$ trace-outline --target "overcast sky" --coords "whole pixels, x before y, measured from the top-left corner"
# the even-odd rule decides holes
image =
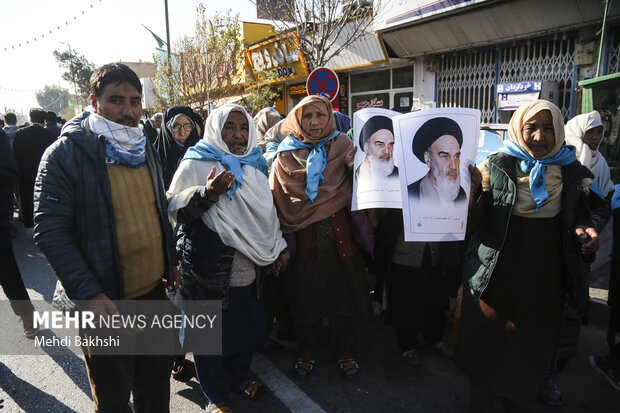
[[[52,54],[54,50],[67,51],[66,43],[98,66],[115,61],[151,61],[157,45],[151,34],[141,26],[145,25],[165,40],[166,34],[164,0],[0,0],[2,19],[0,25],[0,113],[4,114],[7,107],[26,114],[31,107],[38,106],[34,91],[42,89],[45,84],[57,85],[73,91],[72,84],[61,79],[63,70],[58,66]],[[169,0],[170,35],[172,44],[181,37],[193,33],[196,19],[195,9],[200,0]],[[210,17],[217,11],[224,11],[229,8],[240,15],[240,20],[264,22],[256,19],[256,7],[248,0],[202,0]]]

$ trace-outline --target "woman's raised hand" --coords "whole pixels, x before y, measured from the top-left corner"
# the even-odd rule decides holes
[[[214,166],[206,180],[206,193],[209,199],[213,200],[217,200],[219,196],[225,193],[230,190],[233,186],[235,179],[233,172],[223,170],[215,176],[216,170]]]

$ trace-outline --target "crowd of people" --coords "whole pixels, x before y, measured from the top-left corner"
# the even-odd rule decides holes
[[[536,398],[548,405],[561,405],[561,393],[556,382],[563,314],[570,307],[584,318],[588,304],[587,276],[604,227],[620,205],[605,159],[598,151],[602,138],[602,123],[597,112],[576,116],[565,128],[560,110],[550,102],[539,100],[523,104],[513,115],[505,144],[478,166],[469,166],[470,189],[457,185],[454,199],[470,202],[467,235],[465,242],[405,242],[400,209],[351,210],[355,148],[350,136],[350,118],[333,110],[330,102],[321,96],[306,96],[284,118],[273,108],[264,108],[253,117],[240,105],[228,104],[213,110],[205,120],[189,106],[173,106],[142,121],[142,87],[136,74],[120,62],[99,67],[91,76],[91,108],[59,128],[55,114],[31,109],[29,126],[16,127],[16,115],[7,112],[0,135],[0,251],[4,272],[0,280],[27,337],[37,335],[32,318],[33,310],[13,253],[10,230],[17,196],[20,217],[60,280],[54,299],[85,302],[83,309],[98,315],[120,314],[115,300],[168,300],[166,293],[176,289],[182,298],[181,312],[195,300],[221,300],[222,315],[222,354],[194,354],[194,365],[184,358],[182,347],[201,345],[200,330],[165,338],[180,341],[180,355],[100,355],[82,346],[96,412],[128,412],[131,393],[135,412],[168,412],[171,377],[184,381],[195,375],[205,396],[207,412],[230,413],[229,396],[235,390],[254,400],[263,386],[249,374],[253,351],[275,342],[270,336],[275,324],[283,337],[297,341],[296,354],[291,359],[292,374],[299,380],[309,379],[319,366],[322,330],[327,330],[332,358],[343,378],[354,379],[364,367],[355,352],[360,323],[373,316],[373,307],[385,309],[383,320],[393,327],[403,362],[415,366],[423,365],[425,350],[454,360],[471,380],[471,412],[492,412],[498,399],[506,412],[524,411]],[[459,173],[458,155],[444,165],[433,161],[434,151],[458,153],[463,138],[447,118],[439,118],[420,129],[422,146],[412,149],[431,169],[415,195],[427,194],[442,180]],[[591,357],[591,365],[620,391],[620,346],[614,340],[620,326],[618,262],[620,247],[615,248],[612,275],[609,355]],[[376,125],[364,133],[366,145],[378,145],[377,160],[392,154],[393,140],[379,139],[375,133],[392,127]],[[456,348],[446,338],[449,297],[458,297],[453,326]],[[613,221],[613,234],[620,237],[619,218]],[[374,289],[370,286],[368,273],[376,275]],[[93,332],[82,328],[79,335],[88,336]]]

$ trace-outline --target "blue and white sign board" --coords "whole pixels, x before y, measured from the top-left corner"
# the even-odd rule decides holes
[[[540,96],[540,92],[527,92],[523,93],[498,93],[497,98],[497,108],[500,110],[516,110],[520,106],[525,103],[535,100],[539,99]]]
[[[307,79],[306,88],[308,95],[315,95],[322,96],[332,101],[333,101],[338,94],[339,88],[339,79],[337,75],[333,70],[323,67],[315,69],[311,72]]]
[[[512,93],[535,92],[540,92],[542,89],[542,81],[529,81],[527,82],[506,83],[497,85],[497,93]]]

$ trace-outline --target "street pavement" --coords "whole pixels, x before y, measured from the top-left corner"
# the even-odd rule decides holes
[[[282,412],[309,413],[333,412],[344,413],[466,412],[468,401],[468,381],[452,362],[430,351],[423,352],[423,366],[415,367],[404,364],[401,360],[392,329],[382,324],[378,317],[362,326],[357,354],[361,369],[359,377],[352,380],[345,379],[339,374],[335,363],[326,350],[318,359],[313,375],[304,382],[294,378],[291,371],[294,354],[294,343],[283,341],[285,350],[256,352],[251,369],[265,385],[265,390],[258,401],[251,401],[239,395],[231,395],[230,403],[235,413],[278,413]],[[74,354],[33,356],[4,355],[0,350],[0,412],[92,412],[92,400],[83,357]],[[602,354],[606,351],[605,329],[602,325],[591,323],[582,328],[578,352],[557,379],[564,394],[564,406],[560,409],[533,405],[533,413],[542,412],[620,412],[620,392],[615,390],[597,373],[588,366],[587,357],[592,354]],[[33,300],[51,301],[56,279],[45,258],[32,241],[32,231],[17,225],[14,249],[26,285]],[[171,411],[186,413],[203,410],[205,400],[195,377],[187,383],[171,381]],[[1,317],[19,320],[12,313],[8,312]],[[23,346],[32,345],[32,341],[23,338]],[[7,300],[1,291],[0,300]]]

